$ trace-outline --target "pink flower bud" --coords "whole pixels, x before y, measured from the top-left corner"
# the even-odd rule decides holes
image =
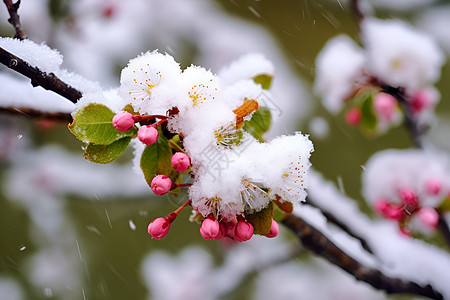
[[[143,143],[146,145],[150,145],[156,142],[158,138],[159,135],[158,130],[151,125],[144,125],[139,128],[138,133],[138,139]]]
[[[172,156],[171,161],[171,163],[174,169],[179,172],[183,172],[187,170],[190,166],[190,157],[185,154],[181,152],[177,152]]]
[[[158,218],[154,220],[148,225],[148,233],[153,237],[151,238],[159,239],[164,238],[162,237],[166,236],[169,231],[170,227],[170,222],[164,218]]]
[[[361,112],[358,108],[354,107],[347,112],[345,118],[346,118],[346,122],[350,125],[355,126],[359,124],[361,120],[362,116]]]
[[[421,222],[423,224],[428,227],[432,228],[436,228],[438,224],[439,220],[439,216],[435,209],[431,208],[424,207],[419,210],[416,215]]]
[[[244,221],[240,221],[236,224],[235,235],[235,240],[241,242],[245,241],[250,240],[254,233],[254,228],[252,224],[248,222]]]
[[[220,228],[219,221],[212,217],[207,217],[202,223],[200,229],[200,233],[201,235],[205,240],[216,239],[220,236],[221,233]]]
[[[232,221],[226,222],[224,228],[222,228],[224,231],[225,236],[230,237],[228,238],[234,239],[235,237],[236,222],[234,220]]]
[[[436,100],[436,97],[435,92],[434,94],[432,90],[419,90],[412,96],[410,104],[411,111],[414,113],[419,113],[424,109],[432,106]]]
[[[277,236],[279,232],[279,227],[278,223],[274,220],[272,220],[272,223],[271,228],[269,234],[266,235],[266,237],[271,238],[273,238]]]
[[[389,121],[391,121],[393,117],[397,103],[397,100],[392,96],[386,93],[377,93],[379,94],[375,95],[374,102],[374,107],[375,113],[383,119]]]
[[[112,124],[114,128],[120,131],[127,131],[131,129],[133,127],[134,123],[133,116],[131,113],[127,112],[121,112],[119,113],[118,113],[113,117]]]
[[[398,221],[402,219],[403,215],[403,210],[398,206],[391,205],[388,201],[384,199],[379,199],[375,204],[375,211],[382,216],[387,219],[396,220]]]
[[[404,189],[399,192],[399,194],[400,198],[403,204],[407,205],[416,206],[418,205],[418,201],[417,197],[413,191],[409,189]]]
[[[439,194],[442,188],[442,182],[439,180],[435,178],[432,178],[428,180],[427,179],[425,188],[427,193],[430,195],[435,195]]]
[[[172,186],[172,182],[170,178],[164,175],[158,175],[153,178],[153,179],[151,183],[151,188],[153,192],[157,195],[162,195],[170,191]]]

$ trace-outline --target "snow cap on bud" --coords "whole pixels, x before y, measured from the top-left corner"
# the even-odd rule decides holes
[[[426,208],[421,208],[416,214],[418,218],[421,222],[424,225],[431,228],[436,228],[438,224],[439,220],[439,216],[435,209],[424,207]]]
[[[171,160],[172,167],[177,171],[179,172],[183,172],[187,170],[190,166],[190,158],[184,153],[180,152],[176,152],[172,157]]]
[[[273,238],[277,236],[279,232],[279,227],[278,223],[274,220],[272,220],[272,223],[271,228],[269,234],[266,235],[266,237],[271,238]]]
[[[138,131],[138,139],[143,143],[146,145],[150,145],[156,142],[158,138],[159,135],[158,130],[151,125],[144,125],[146,126],[141,126]]]
[[[399,194],[400,198],[403,204],[408,205],[414,205],[414,206],[418,205],[418,201],[417,197],[413,191],[409,189],[404,189],[399,192]]]
[[[430,178],[432,179],[427,180],[425,184],[425,188],[427,193],[430,195],[435,195],[439,194],[442,188],[442,182],[438,179],[434,178]]]
[[[163,218],[158,218],[154,220],[148,225],[148,233],[153,237],[151,238],[159,239],[164,238],[162,237],[166,236],[169,231],[170,227],[170,223],[167,219]]]
[[[248,222],[244,221],[240,221],[236,224],[235,235],[234,239],[240,242],[250,240],[253,235],[254,231],[254,229],[253,225]]]
[[[359,108],[354,107],[347,112],[345,116],[346,122],[350,125],[354,126],[358,125],[361,120],[362,116],[361,112]]]
[[[391,121],[394,115],[395,109],[397,103],[396,99],[392,96],[386,93],[377,93],[379,94],[375,95],[374,102],[374,109],[378,116],[379,116],[383,119],[389,121]]]
[[[157,195],[162,195],[170,191],[172,186],[172,182],[170,178],[164,175],[158,175],[153,178],[153,179],[151,183],[151,188],[153,192]]]
[[[133,116],[131,113],[127,112],[121,112],[119,113],[118,113],[113,117],[112,124],[114,128],[120,131],[127,131],[131,129],[133,127],[134,123]]]
[[[219,222],[215,218],[210,216],[203,221],[200,228],[200,233],[202,237],[206,240],[215,239],[219,238],[221,236],[221,232]]]

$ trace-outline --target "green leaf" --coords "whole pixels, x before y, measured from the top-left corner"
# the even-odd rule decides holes
[[[248,132],[261,142],[264,141],[262,137],[264,133],[265,133],[269,130],[271,123],[271,113],[269,109],[264,107],[260,107],[256,112],[254,112],[251,119],[244,122],[243,129]]]
[[[446,197],[441,203],[437,209],[440,212],[449,212],[450,210],[450,197]]]
[[[274,214],[274,209],[272,201],[270,201],[267,207],[262,210],[261,211],[250,214],[245,214],[245,216],[246,220],[252,224],[254,228],[254,234],[262,235],[264,236],[270,233],[270,231]]]
[[[372,97],[372,93],[369,93],[365,94],[363,99],[362,102],[361,111],[362,115],[362,119],[361,121],[363,126],[367,129],[371,130],[375,129],[375,128],[377,124],[377,120],[372,108],[372,104],[373,100]]]
[[[273,77],[272,75],[266,74],[261,74],[254,77],[253,76],[253,81],[256,83],[260,84],[262,88],[267,90],[270,88]]]
[[[152,180],[157,174],[162,174],[174,179],[178,173],[172,168],[171,161],[172,153],[167,139],[161,132],[160,128],[158,128],[159,134],[158,140],[154,144],[146,146],[141,157],[140,166],[144,174],[145,179],[149,186],[150,186]]]
[[[122,132],[115,129],[112,125],[112,120],[115,114],[107,107],[101,104],[96,104],[92,103],[77,111],[73,117],[73,122],[68,126],[70,131],[80,140],[86,142],[93,143],[97,145],[107,145],[125,137],[132,137],[137,131],[135,127],[128,131]]]
[[[103,164],[109,163],[115,160],[122,155],[127,148],[131,140],[131,137],[125,137],[118,140],[108,145],[97,145],[92,143],[88,144],[88,145],[83,156],[86,159],[92,162]]]

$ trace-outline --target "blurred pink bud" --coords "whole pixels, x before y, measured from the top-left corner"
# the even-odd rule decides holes
[[[426,181],[426,183],[425,188],[427,193],[431,195],[436,195],[440,193],[442,186],[442,182],[439,180],[435,178],[432,178]]]
[[[148,225],[148,233],[153,237],[151,238],[159,239],[164,238],[162,237],[166,236],[169,231],[170,227],[170,222],[164,218],[158,218],[154,220]]]
[[[362,116],[361,112],[359,108],[354,107],[347,112],[345,116],[346,122],[350,125],[355,126],[359,124],[361,120]]]
[[[278,223],[274,220],[272,220],[272,223],[271,228],[269,234],[266,235],[266,237],[271,238],[273,238],[277,236],[279,232],[279,227]]]
[[[245,241],[250,240],[253,235],[254,231],[254,228],[252,224],[248,222],[244,221],[240,221],[236,224],[235,235],[235,240],[241,242]]]
[[[131,129],[133,127],[134,123],[133,116],[131,113],[127,112],[121,112],[119,113],[118,113],[113,117],[112,124],[114,128],[120,131],[127,131]]]
[[[391,121],[393,117],[397,103],[397,100],[392,96],[386,93],[377,93],[379,94],[375,95],[374,102],[374,107],[375,113],[383,119],[389,121]]]
[[[410,104],[411,111],[414,113],[419,113],[424,109],[432,106],[436,100],[436,96],[432,91],[428,90],[419,90],[412,96]]]
[[[153,192],[157,195],[162,195],[170,191],[172,186],[172,182],[170,178],[164,175],[158,175],[153,178],[153,179],[151,183],[151,188]]]
[[[432,228],[436,228],[438,224],[439,220],[439,216],[435,209],[425,207],[420,209],[417,213],[417,217],[421,222],[423,224],[428,227]]]
[[[185,154],[181,152],[177,152],[172,156],[171,161],[171,163],[174,169],[179,172],[183,172],[187,170],[190,166],[190,157]]]
[[[151,125],[144,125],[139,128],[138,133],[138,139],[143,143],[146,145],[150,145],[156,142],[158,138],[159,135],[158,130]]]
[[[403,204],[408,205],[416,206],[418,205],[418,201],[417,197],[414,192],[410,189],[404,189],[399,192],[399,194],[400,198]]]
[[[387,219],[395,220],[399,221],[398,220],[402,219],[403,215],[402,209],[400,207],[391,205],[388,201],[384,199],[379,199],[375,204],[375,211],[382,216]]]
[[[206,240],[214,239],[218,239],[219,238],[221,233],[220,228],[219,221],[212,217],[207,217],[202,223],[200,229],[200,233],[202,237]]]

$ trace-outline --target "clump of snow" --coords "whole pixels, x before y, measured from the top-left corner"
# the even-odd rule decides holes
[[[370,72],[388,84],[395,87],[399,86],[411,89],[418,89],[435,82],[440,76],[440,70],[446,60],[437,43],[428,35],[414,28],[410,25],[400,20],[380,20],[372,18],[366,18],[361,25],[362,31],[362,37],[367,51],[368,67]]]
[[[250,53],[240,57],[229,65],[223,68],[218,71],[218,75],[225,84],[231,84],[239,80],[246,79],[250,79],[255,77],[259,75],[264,75],[273,76],[275,71],[273,63],[266,58],[263,54],[257,53]]]
[[[330,111],[335,113],[339,111],[343,104],[343,100],[350,96],[353,92],[354,87],[357,82],[363,75],[363,71],[366,60],[363,50],[346,35],[340,35],[330,40],[329,40],[316,58],[316,76],[314,84],[314,90],[317,95],[321,97],[323,105]]]

